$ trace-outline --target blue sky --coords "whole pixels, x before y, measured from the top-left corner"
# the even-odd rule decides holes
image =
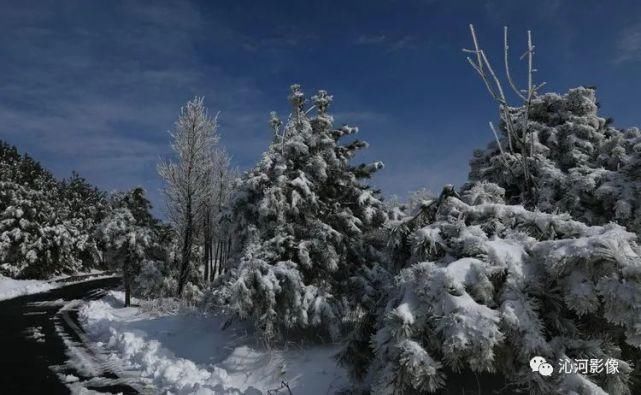
[[[363,161],[382,160],[387,166],[372,181],[388,195],[406,196],[409,191],[424,187],[437,191],[446,183],[461,184],[465,180],[472,151],[492,139],[487,123],[496,118],[496,109],[460,49],[470,46],[467,24],[474,23],[482,43],[501,70],[503,25],[510,26],[515,70],[522,69],[517,56],[524,49],[526,29],[533,30],[536,47],[537,81],[546,81],[548,90],[562,91],[581,84],[597,86],[603,116],[613,116],[618,127],[641,125],[637,93],[641,91],[641,3],[630,1],[440,1],[436,0],[336,1],[102,1],[94,0],[36,1],[0,1],[0,137],[34,156],[62,178],[75,170],[106,190],[145,186],[158,209],[163,207],[155,167],[159,158],[169,156],[168,135],[181,105],[195,95],[204,96],[211,113],[220,111],[222,141],[242,170],[256,162],[272,136],[267,124],[269,110],[288,113],[287,92],[291,83],[300,83],[309,95],[322,88],[334,95],[333,112],[337,122],[360,126],[360,137],[370,143],[370,148],[357,158]]]

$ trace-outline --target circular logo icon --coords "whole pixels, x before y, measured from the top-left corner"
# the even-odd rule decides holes
[[[536,356],[531,359],[529,363],[531,368],[533,372],[537,372],[541,375],[546,377],[551,376],[554,370],[553,366],[551,364],[547,363],[546,359],[540,356]]]

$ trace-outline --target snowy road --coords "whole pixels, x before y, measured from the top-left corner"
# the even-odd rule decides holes
[[[0,302],[0,394],[70,394],[70,387],[87,388],[100,392],[131,394],[137,393],[133,388],[121,382],[108,368],[94,363],[92,354],[84,345],[82,332],[76,322],[75,300],[100,298],[104,294],[104,290],[113,288],[120,283],[120,278],[103,278],[69,285],[44,293],[25,296]],[[87,365],[93,365],[94,374],[88,374],[86,369],[78,369],[78,360]],[[70,358],[77,363],[66,363]]]

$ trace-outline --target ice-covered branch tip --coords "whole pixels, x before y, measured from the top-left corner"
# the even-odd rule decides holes
[[[474,54],[476,59],[474,60],[468,56],[467,61],[482,79],[488,91],[492,96],[496,100],[502,104],[507,105],[506,97],[501,83],[490,63],[484,50],[480,46],[473,24],[469,24],[474,49],[463,49],[464,52]],[[527,56],[528,63],[527,70],[527,89],[519,89],[512,77],[509,61],[509,52],[508,27],[504,26],[504,33],[503,43],[504,51],[504,63],[506,79],[510,87],[518,97],[524,101],[529,101],[535,96],[538,89],[545,85],[545,82],[537,85],[533,82],[533,73],[537,71],[533,65],[534,47],[531,31],[527,30],[527,48],[520,58],[523,59]]]
[[[489,79],[485,71],[485,67],[488,63],[483,51],[479,46],[477,37],[475,31],[474,27],[471,23],[469,26],[472,39],[475,50],[463,49],[463,51],[468,53],[472,53],[476,55],[476,63],[469,57],[466,58],[468,62],[479,75],[484,83],[488,91],[495,100],[499,100],[500,96],[495,92]],[[498,88],[501,93],[502,89],[499,84]]]
[[[319,115],[325,115],[328,108],[334,97],[330,95],[324,90],[319,90],[317,94],[312,97],[314,104],[318,111]]]
[[[509,62],[509,55],[508,32],[508,27],[504,25],[504,64],[506,73],[506,77],[509,84],[513,91],[523,100],[527,100],[526,96],[522,94],[522,91],[517,88],[511,76]],[[527,80],[531,81],[531,75]],[[532,85],[529,82],[528,86]],[[528,36],[530,36],[529,32],[528,30]]]
[[[273,112],[270,112],[270,118],[269,123],[275,135],[278,135],[281,125],[282,127],[282,122],[275,111],[271,111]]]
[[[289,100],[293,107],[293,113],[298,114],[302,113],[305,100],[304,93],[303,93],[299,84],[293,84],[290,88],[291,92],[289,96]]]

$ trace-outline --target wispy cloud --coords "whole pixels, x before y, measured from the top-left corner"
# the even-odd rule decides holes
[[[199,63],[193,52],[198,37],[204,35],[202,19],[197,9],[187,2],[157,4],[115,3],[108,11],[120,22],[116,25],[104,21],[90,9],[72,8],[39,7],[32,14],[28,5],[13,7],[0,17],[0,35],[3,39],[0,49],[0,73],[3,77],[3,85],[0,91],[0,137],[32,153],[60,175],[68,175],[72,168],[107,189],[124,189],[140,183],[147,188],[154,200],[158,199],[159,180],[155,173],[155,164],[160,156],[168,155],[168,131],[172,126],[182,104],[194,95],[205,96],[207,105],[214,111],[221,110],[223,140],[227,142],[248,142],[242,149],[253,156],[260,152],[260,144],[270,138],[256,131],[264,122],[251,124],[268,112],[254,103],[262,98],[260,90],[248,79],[231,76],[216,65]],[[59,25],[68,17],[71,23]]]
[[[359,36],[353,41],[354,45],[363,46],[379,46],[385,49],[386,52],[391,52],[411,48],[416,48],[417,44],[417,40],[415,36],[411,35],[405,35],[397,37],[393,37],[383,34],[376,34],[372,35],[364,34]]]
[[[624,28],[619,35],[617,43],[617,51],[614,60],[615,63],[621,63],[629,61],[637,61],[641,60],[641,23],[640,23]]]
[[[399,50],[404,49],[413,48],[411,49],[416,48],[416,39],[414,36],[410,35],[406,35],[391,43],[388,49],[390,52]]]
[[[387,42],[387,36],[383,34],[375,35],[369,35],[363,34],[365,35],[361,35],[354,40],[355,45],[371,45],[382,44],[386,42]]]

